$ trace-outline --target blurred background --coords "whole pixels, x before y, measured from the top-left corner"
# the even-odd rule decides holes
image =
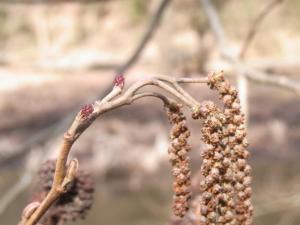
[[[103,96],[110,89],[115,73],[125,73],[127,85],[148,75],[163,74],[174,76],[203,76],[209,72],[224,70],[226,74],[240,89],[242,103],[248,118],[248,135],[252,156],[250,162],[253,168],[253,179],[255,216],[254,225],[300,225],[300,147],[300,76],[300,0],[250,0],[184,0],[0,0],[0,204],[0,217],[1,225],[17,224],[23,209],[33,192],[38,167],[49,158],[55,158],[62,135],[81,106]],[[172,188],[171,168],[167,156],[169,126],[160,102],[152,99],[144,99],[131,106],[118,109],[98,119],[83,135],[74,146],[71,156],[79,159],[80,167],[90,172],[96,180],[95,203],[87,218],[73,224],[140,225],[154,225],[169,224],[171,216]],[[201,162],[200,153],[203,148],[200,142],[200,124],[189,120],[193,135],[190,139],[193,146],[191,154],[194,172],[198,170]],[[186,85],[185,87],[198,101],[217,98],[205,85]]]

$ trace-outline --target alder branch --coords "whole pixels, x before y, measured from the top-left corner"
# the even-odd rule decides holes
[[[171,101],[172,102],[174,101],[172,100],[166,96],[163,95],[159,93],[153,92],[143,92],[145,93],[140,93],[134,94],[136,95],[131,98],[132,102],[133,102],[141,98],[146,97],[154,97],[160,99],[164,104],[165,105],[170,105]]]
[[[226,36],[218,14],[217,11],[214,6],[210,0],[200,0],[200,2],[207,16],[209,24],[218,44],[219,48],[220,48],[221,56],[226,59],[230,61],[230,62],[234,61],[233,57],[230,55],[226,46],[227,45]]]
[[[124,78],[120,76],[115,79],[115,85],[111,92],[104,98],[82,108],[77,114],[72,124],[64,135],[62,143],[60,147],[59,155],[56,164],[53,184],[51,189],[44,200],[40,203],[31,203],[23,210],[21,225],[32,225],[36,224],[49,208],[62,194],[67,192],[67,185],[74,180],[78,166],[78,161],[75,159],[71,160],[69,164],[67,163],[69,154],[74,143],[80,136],[98,117],[104,113],[125,105],[128,105],[141,98],[150,96],[155,97],[163,101],[164,104],[169,104],[172,100],[164,95],[156,92],[148,92],[136,93],[144,87],[150,85],[158,87],[162,90],[166,91],[173,96],[177,98],[193,110],[200,105],[187,93],[182,94],[182,89],[178,88],[180,83],[208,83],[208,78],[177,78],[165,76],[160,76],[152,77],[139,81],[132,85],[123,94],[124,82]]]

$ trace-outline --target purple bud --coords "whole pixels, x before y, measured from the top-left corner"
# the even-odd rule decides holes
[[[88,104],[84,106],[81,108],[80,114],[83,118],[87,118],[89,115],[93,113],[94,109],[93,105],[92,104]]]
[[[124,84],[125,84],[125,80],[124,76],[120,74],[121,75],[117,75],[114,80],[114,85],[119,87],[122,88],[123,88]]]

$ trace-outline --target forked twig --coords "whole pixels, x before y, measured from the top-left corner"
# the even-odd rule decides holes
[[[51,189],[44,200],[40,203],[35,202],[30,204],[24,209],[22,218],[21,225],[32,225],[36,224],[49,208],[63,193],[67,192],[68,184],[74,180],[78,166],[78,161],[74,159],[67,163],[69,154],[73,144],[79,137],[95,120],[97,118],[104,113],[125,105],[131,104],[135,101],[141,98],[150,96],[155,97],[163,101],[164,104],[169,104],[172,100],[163,94],[155,92],[144,92],[138,93],[143,87],[151,85],[156,86],[182,101],[185,104],[193,110],[194,108],[198,106],[198,102],[195,100],[178,85],[181,83],[207,83],[209,78],[177,78],[165,76],[158,76],[149,78],[139,81],[132,85],[123,93],[124,83],[124,78],[120,76],[115,79],[115,85],[111,92],[104,98],[82,108],[65,134],[61,145],[56,165],[53,184]]]

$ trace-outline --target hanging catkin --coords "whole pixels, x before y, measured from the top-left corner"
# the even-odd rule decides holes
[[[198,211],[200,224],[229,224],[246,225],[251,224],[252,220],[253,208],[250,200],[252,191],[250,186],[251,180],[250,173],[251,169],[246,160],[250,153],[246,149],[248,143],[246,139],[245,122],[244,116],[241,110],[237,91],[229,82],[225,80],[223,73],[210,75],[209,87],[218,91],[221,99],[225,105],[222,110],[216,106],[213,102],[205,102],[196,108],[192,116],[195,119],[202,119],[203,123],[202,131],[202,141],[208,145],[207,149],[203,151],[202,155],[203,163],[202,161],[201,172],[202,180],[200,184],[201,195],[198,199],[198,204],[200,208]]]
[[[191,184],[191,173],[189,164],[190,160],[188,156],[188,153],[191,147],[188,143],[188,137],[190,136],[190,132],[187,126],[185,117],[181,111],[181,106],[175,103],[171,103],[171,104],[165,107],[168,119],[172,126],[170,133],[171,142],[168,150],[170,161],[172,165],[172,173],[174,177],[173,187],[174,191],[173,202],[173,210],[175,215],[180,217],[184,216],[189,207],[188,202],[191,196],[190,186]]]

